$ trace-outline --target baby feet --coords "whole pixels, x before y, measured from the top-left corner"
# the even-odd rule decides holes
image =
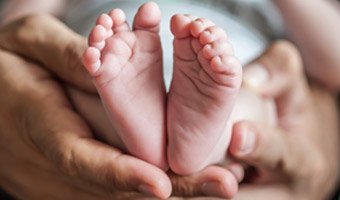
[[[135,17],[132,30],[127,24],[124,13],[119,9],[114,9],[108,14],[102,14],[99,18],[89,37],[89,46],[84,54],[83,61],[86,68],[92,77],[109,117],[114,127],[127,149],[131,154],[163,169],[167,168],[166,155],[166,124],[168,132],[168,140],[167,155],[171,169],[178,174],[185,175],[195,173],[210,164],[218,162],[225,154],[230,136],[227,123],[241,84],[242,69],[238,60],[234,57],[232,48],[224,31],[205,19],[196,19],[188,15],[175,15],[171,21],[171,30],[175,37],[174,42],[174,69],[173,78],[168,98],[167,109],[165,107],[166,97],[162,71],[162,52],[158,33],[161,13],[158,6],[154,3],[145,3],[138,11]],[[167,111],[167,125],[165,121],[165,108]]]
[[[165,107],[166,98],[162,67],[162,53],[159,34],[158,34],[161,15],[159,7],[154,3],[146,3],[140,7],[135,17],[132,30],[126,22],[124,11],[116,8],[107,14],[103,14],[97,19],[97,24],[90,33],[89,40],[89,46],[86,50],[83,57],[83,62],[86,68],[92,77],[106,110],[115,129],[130,153],[135,156],[161,168],[166,170],[166,156],[165,152],[166,148]]]
[[[196,19],[189,15],[175,15],[171,21],[171,30],[174,35],[174,66],[173,79],[168,97],[167,114],[168,140],[168,161],[171,169],[178,174],[184,175],[194,173],[202,169],[208,165],[218,162],[224,155],[220,155],[222,151],[216,149],[226,149],[228,145],[220,142],[221,138],[225,138],[226,134],[229,142],[230,136],[230,131],[227,127],[227,122],[233,108],[235,99],[238,93],[241,84],[242,68],[240,63],[234,56],[231,44],[228,42],[226,34],[222,29],[214,25],[211,21],[201,18]]]

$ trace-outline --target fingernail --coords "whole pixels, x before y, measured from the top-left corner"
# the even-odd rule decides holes
[[[266,83],[269,79],[269,74],[265,67],[263,65],[259,64],[251,64],[245,68],[243,76],[243,81],[245,85],[256,89],[258,89]]]
[[[143,184],[142,184],[138,187],[138,191],[149,196],[155,196],[153,192],[152,193],[152,188],[150,186]]]
[[[235,166],[231,166],[229,169],[232,174],[233,172],[233,174],[236,178],[239,183],[243,180],[244,176],[244,170],[242,166],[241,165],[239,166],[233,165]]]
[[[255,132],[248,127],[246,129],[245,127],[242,133],[242,141],[240,149],[240,153],[244,154],[248,154],[252,152],[254,148],[255,144]]]
[[[201,186],[202,192],[205,194],[203,195],[210,196],[216,196],[221,197],[226,196],[223,193],[222,189],[219,183],[215,182],[209,182],[202,184],[202,188]]]

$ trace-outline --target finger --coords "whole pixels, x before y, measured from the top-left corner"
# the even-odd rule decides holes
[[[245,170],[243,166],[239,163],[234,162],[229,164],[228,164],[226,168],[233,174],[239,183],[243,181],[245,173]]]
[[[148,195],[155,196],[159,198],[167,198],[171,192],[171,184],[169,178],[163,171],[152,165],[143,161],[128,155],[124,155],[118,150],[93,139],[90,131],[83,120],[81,119],[72,111],[70,106],[62,98],[58,99],[52,99],[50,95],[45,101],[40,100],[35,103],[34,110],[30,111],[28,122],[29,127],[39,127],[29,135],[35,145],[64,173],[76,179],[80,179],[100,186],[107,189],[108,193],[113,193],[116,189],[132,191],[138,191]],[[57,91],[56,87],[53,91]]]
[[[305,168],[300,165],[304,162],[304,166],[308,166],[310,170],[315,171],[315,172],[322,168],[323,162],[319,160],[320,156],[318,151],[312,147],[316,147],[310,144],[310,142],[307,137],[299,132],[293,133],[295,132],[284,133],[280,130],[269,127],[256,127],[254,123],[248,122],[238,122],[233,127],[229,151],[230,155],[243,162],[260,169],[272,170],[276,172],[273,176],[279,178],[280,174],[277,173],[284,173],[285,175],[289,175],[295,179],[299,177],[304,177]],[[308,155],[312,155],[314,157],[306,156],[307,151]]]
[[[310,109],[311,99],[311,95],[308,89],[308,86],[305,75],[302,70],[301,56],[295,47],[290,43],[283,41],[279,41],[270,46],[267,51],[249,66],[245,68],[243,85],[248,86],[265,97],[274,98],[276,102],[276,108],[280,127],[284,129],[290,129],[295,126],[297,121],[303,118],[301,116],[306,114]]]
[[[280,185],[270,184],[272,185],[241,185],[239,191],[235,197],[234,200],[250,200],[248,199],[257,200],[269,199],[274,200],[287,200],[296,199],[296,196],[294,199],[293,192],[288,190],[290,189]]]
[[[53,72],[62,79],[79,87],[87,91],[95,92],[95,88],[92,83],[91,79],[84,68],[81,62],[81,58],[84,51],[87,46],[86,40],[69,29],[57,20],[50,16],[42,14],[36,14],[38,15],[29,16],[6,26],[0,30],[0,47],[6,50],[16,53],[41,64],[49,70]]]
[[[94,95],[80,90],[73,87],[66,87],[68,95],[72,101],[73,106],[77,111],[91,126],[96,133],[96,138],[100,139],[103,141],[107,142],[111,145],[127,152],[127,150],[123,142],[118,135],[112,125],[111,122],[107,116],[104,108],[98,95]]]
[[[263,168],[276,169],[282,163],[287,147],[286,138],[277,130],[272,129],[268,127],[265,131],[261,129],[261,130],[252,123],[248,122],[238,122],[233,126],[232,133],[232,137],[230,146],[229,151],[232,156],[251,165],[265,167]]]
[[[210,166],[198,173],[190,176],[182,177],[177,176],[173,174],[170,176],[172,181],[173,189],[173,194],[180,196],[211,196],[223,198],[232,198],[236,193],[238,188],[238,184],[237,180],[233,174],[233,173],[228,170],[221,167],[214,166]]]

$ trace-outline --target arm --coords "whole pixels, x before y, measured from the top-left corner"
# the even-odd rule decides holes
[[[334,90],[340,91],[340,81],[339,77],[340,71],[340,36],[340,14],[339,3],[335,1],[325,0],[309,0],[308,2],[301,0],[275,0],[276,5],[280,10],[287,27],[290,39],[300,48],[306,65],[307,72],[311,75],[319,80],[324,84]]]

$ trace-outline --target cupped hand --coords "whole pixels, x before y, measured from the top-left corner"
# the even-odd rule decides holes
[[[292,199],[326,199],[334,188],[338,176],[339,154],[339,135],[337,109],[333,96],[319,88],[312,86],[312,90],[308,85],[302,69],[302,64],[299,54],[292,44],[280,41],[274,44],[256,61],[254,67],[263,66],[269,73],[269,79],[263,82],[251,80],[252,86],[262,96],[275,98],[278,116],[278,127],[267,127],[248,122],[240,122],[234,125],[230,150],[230,154],[241,161],[252,166],[250,173],[246,174],[246,183],[240,185],[240,190],[235,199],[273,199],[287,200]],[[244,77],[252,77],[247,75],[247,69]]]
[[[270,46],[267,51],[252,63],[245,71],[244,85],[265,98],[274,98],[276,103],[278,115],[278,122],[277,127],[266,126],[245,121],[236,123],[233,128],[233,135],[229,152],[232,156],[245,166],[248,166],[244,180],[239,186],[239,191],[233,199],[239,200],[258,199],[288,200],[295,199],[299,200],[312,199],[327,199],[332,193],[339,175],[339,138],[338,119],[336,103],[332,94],[314,85],[308,85],[302,70],[302,65],[299,53],[293,45],[284,41],[279,41]],[[184,194],[194,190],[194,177],[182,177],[177,189]],[[179,197],[172,200],[190,199],[197,200],[215,199],[211,197],[201,197],[183,198]],[[211,196],[218,196],[218,190]]]
[[[27,18],[0,30],[0,47],[6,50],[0,50],[0,87],[2,92],[0,100],[2,105],[0,109],[0,178],[0,186],[19,199],[43,199],[47,198],[60,199],[98,199],[127,198],[139,191],[139,196],[151,195],[166,199],[171,193],[171,184],[167,175],[161,170],[143,161],[122,153],[117,149],[97,141],[82,117],[75,112],[66,95],[56,78],[46,71],[41,65],[68,81],[88,91],[93,91],[91,81],[87,79],[80,62],[72,61],[72,55],[80,56],[83,43],[71,37],[73,33],[51,18],[39,15]],[[43,46],[45,40],[50,42]],[[66,40],[61,39],[64,35]]]

